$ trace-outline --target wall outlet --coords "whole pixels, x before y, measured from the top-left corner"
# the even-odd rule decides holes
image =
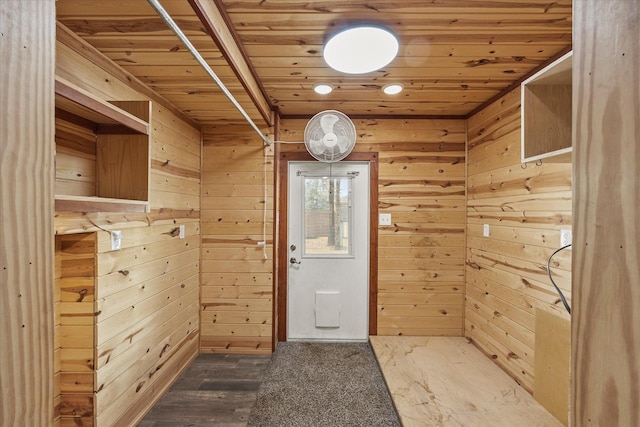
[[[567,245],[572,244],[572,230],[570,229],[561,229],[560,236],[560,246],[563,247]]]
[[[117,230],[119,231],[110,231],[111,239],[111,249],[112,251],[119,250],[121,249],[122,237],[122,231]]]
[[[490,235],[490,228],[489,224],[484,224],[483,227],[483,236],[485,237],[489,237]]]
[[[392,225],[392,223],[391,214],[386,213],[382,213],[380,214],[379,215],[379,225],[382,226],[388,226]]]
[[[179,239],[184,239],[185,237],[185,227],[184,225],[180,225],[179,228]]]

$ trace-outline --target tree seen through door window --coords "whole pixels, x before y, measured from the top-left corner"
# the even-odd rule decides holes
[[[350,254],[350,216],[351,179],[343,177],[305,177],[304,196],[304,220],[305,254],[312,255]]]

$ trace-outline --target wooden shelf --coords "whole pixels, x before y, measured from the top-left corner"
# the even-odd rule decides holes
[[[56,76],[55,89],[56,113],[56,211],[91,212],[148,212],[149,207],[150,143],[149,139],[150,127],[151,105],[149,101],[109,101],[103,100],[61,78]]]
[[[55,195],[55,211],[80,212],[115,212],[138,213],[144,213],[149,212],[149,203],[145,201],[121,199],[107,198],[91,196],[81,196]]]
[[[523,163],[527,162],[543,160],[551,162],[571,162],[572,142],[572,52],[569,52],[523,82],[521,88],[522,106],[521,117],[521,159]]]
[[[55,86],[55,96],[56,108],[67,112],[87,120],[98,125],[112,125],[123,126],[133,132],[148,135],[149,133],[149,123],[115,105],[97,98],[82,89],[59,77],[56,77]]]

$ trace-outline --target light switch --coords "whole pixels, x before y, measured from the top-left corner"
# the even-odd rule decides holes
[[[382,213],[380,214],[379,215],[379,225],[382,226],[388,226],[392,225],[392,223],[391,214],[386,213]]]
[[[490,233],[490,228],[489,224],[484,224],[483,227],[483,236],[485,237],[489,237]]]

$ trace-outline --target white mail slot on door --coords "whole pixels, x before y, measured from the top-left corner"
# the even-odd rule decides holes
[[[340,327],[340,292],[336,291],[316,291],[315,299],[316,299],[315,309],[316,319],[316,328],[336,328]]]

